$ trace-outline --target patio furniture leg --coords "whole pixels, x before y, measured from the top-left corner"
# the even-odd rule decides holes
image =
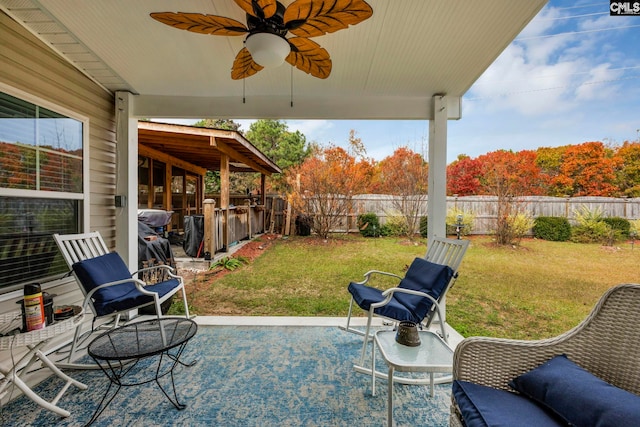
[[[186,344],[185,342],[180,348],[175,356],[169,355],[167,352],[167,356],[173,361],[173,363],[169,371],[171,379],[171,383],[173,394],[173,399],[162,386],[160,382],[159,383],[159,378],[167,374],[160,374],[160,371],[164,354],[160,356],[156,372],[155,382],[167,398],[178,410],[182,410],[186,408],[186,404],[180,403],[177,396],[175,385],[173,372],[176,366],[179,362],[180,356]]]
[[[361,352],[361,356],[359,366],[363,366],[365,361],[366,349],[368,341],[371,339],[370,335],[370,331],[372,320],[372,314],[370,313],[368,317],[368,319],[364,336],[363,343],[363,347]]]
[[[375,383],[376,379],[375,362],[375,348],[376,346],[375,339],[372,344],[372,350],[371,365],[372,385],[372,396],[375,396]]]
[[[115,392],[108,400],[107,397],[112,387],[115,383],[109,380],[109,384],[99,404],[91,418],[85,425],[85,427],[91,425],[102,413],[115,397],[121,389],[121,385],[117,383],[117,387]]]
[[[3,380],[0,384],[0,395],[4,395],[6,390],[11,383],[15,384],[25,395],[38,405],[63,417],[68,417],[70,412],[57,406],[57,403],[71,385],[73,385],[83,390],[87,389],[87,385],[73,379],[58,369],[40,349],[48,342],[44,341],[36,345],[28,345],[29,351],[9,370],[0,369],[0,373],[4,376]],[[65,385],[62,388],[52,400],[48,401],[36,394],[21,378],[38,359],[45,365],[52,370],[54,374],[65,381]],[[28,358],[29,360],[24,367],[20,367]]]
[[[393,376],[394,370],[393,366],[390,366],[388,372],[388,403],[387,426],[392,427],[393,425]]]

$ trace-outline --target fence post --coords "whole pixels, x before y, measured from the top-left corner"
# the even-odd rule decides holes
[[[205,199],[203,203],[204,223],[204,252],[209,252],[213,256],[216,250],[216,243],[215,233],[216,229],[215,218],[215,203],[216,203],[214,199]]]
[[[252,237],[252,211],[251,200],[249,199],[247,200],[246,201],[247,209],[247,213],[248,233],[248,239],[250,240]]]

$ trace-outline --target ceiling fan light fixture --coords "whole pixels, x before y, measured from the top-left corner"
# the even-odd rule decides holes
[[[256,63],[266,68],[276,67],[284,63],[285,59],[289,54],[291,49],[289,44],[286,39],[275,34],[269,33],[256,33],[248,36],[245,41],[245,45],[251,56]]]

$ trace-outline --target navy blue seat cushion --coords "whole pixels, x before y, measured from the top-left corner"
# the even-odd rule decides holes
[[[118,253],[110,253],[104,255],[76,262],[72,267],[76,276],[87,293],[98,286],[108,283],[123,280],[131,279],[131,273]],[[122,284],[106,287],[95,292],[92,297],[97,316],[101,316],[147,304],[153,302],[153,297],[141,293],[132,281]],[[167,281],[145,287],[146,290],[157,292],[160,298],[179,286],[179,282],[176,278]]]
[[[425,292],[437,300],[446,288],[453,275],[453,271],[449,266],[433,263],[421,258],[415,258],[398,287]],[[374,310],[376,314],[400,321],[407,320],[419,323],[425,318],[433,304],[431,300],[420,296],[404,294],[396,292],[389,304]],[[384,300],[381,290],[357,283],[351,282],[348,289],[358,306],[368,311],[371,304]]]
[[[347,288],[354,298],[354,301],[363,309],[369,311],[371,303],[376,303],[384,300],[382,293],[383,291],[360,284],[351,282]],[[392,299],[387,305],[375,309],[375,313],[380,315],[400,321],[410,321],[418,323],[423,319],[416,319],[408,309],[396,300]]]
[[[530,399],[512,392],[497,389],[469,382],[455,380],[452,385],[452,393],[459,408],[466,427],[528,427],[553,427],[567,425]]]
[[[570,360],[564,354],[553,358],[536,368],[514,379],[509,385],[514,389],[549,408],[569,423],[578,427],[585,426],[640,426],[640,396],[614,386],[595,376]]]

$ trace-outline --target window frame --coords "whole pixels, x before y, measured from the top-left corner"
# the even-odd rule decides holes
[[[81,210],[79,224],[80,233],[90,229],[90,129],[90,121],[89,117],[36,95],[18,89],[0,82],[0,91],[14,97],[44,108],[78,121],[82,123],[82,193],[59,192],[43,190],[0,188],[0,196],[18,198],[40,198],[74,200],[80,200]],[[22,289],[14,290],[6,290],[0,287],[0,302],[21,297],[23,293]],[[70,279],[61,278],[41,283],[43,290],[49,289],[64,283]]]

